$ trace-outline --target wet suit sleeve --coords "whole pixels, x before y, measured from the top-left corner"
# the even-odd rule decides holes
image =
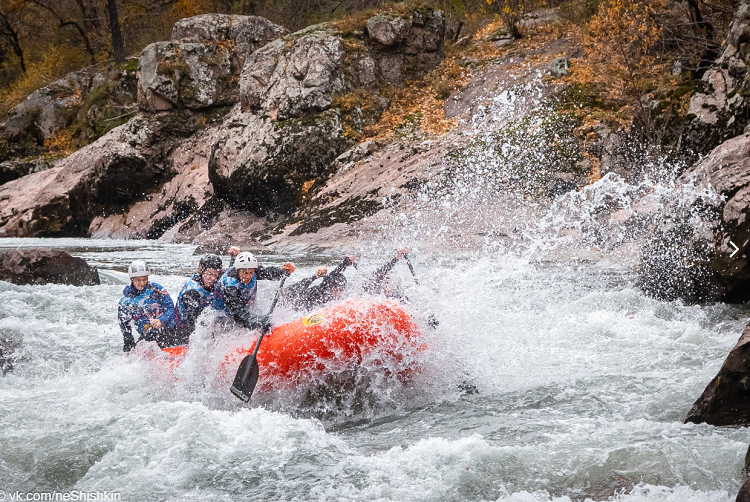
[[[394,258],[384,265],[375,272],[367,281],[365,285],[365,289],[368,293],[375,294],[379,292],[382,282],[390,271],[395,265],[398,262],[399,258]]]
[[[132,309],[129,307],[119,303],[118,308],[118,319],[119,323],[124,339],[126,343],[130,341],[134,343],[134,338],[132,333],[132,329],[130,321],[132,320]]]
[[[306,299],[308,289],[311,284],[317,279],[317,275],[313,275],[313,276],[303,279],[284,290],[283,295],[285,302],[295,308],[299,309],[307,308],[305,299]]]
[[[259,266],[256,270],[257,279],[262,280],[279,280],[285,275],[285,271],[280,267],[265,267]]]
[[[123,350],[124,352],[128,352],[135,347],[136,343],[132,333],[131,321],[132,319],[132,307],[126,306],[121,303],[118,306],[118,319],[123,336],[124,341]]]
[[[173,329],[176,323],[175,318],[174,305],[170,295],[166,291],[162,292],[155,289],[156,293],[157,299],[164,312],[159,318],[165,329]]]
[[[182,295],[182,303],[186,314],[185,325],[186,325],[192,328],[195,324],[197,318],[201,312],[201,297],[199,292],[193,289],[186,292]]]
[[[240,297],[240,290],[236,287],[228,287],[224,289],[224,302],[231,314],[233,319],[239,324],[249,329],[255,329],[261,327],[266,320],[266,316],[257,316],[248,311],[246,307],[243,303]]]
[[[350,258],[346,257],[341,264],[340,264],[332,271],[327,275],[332,276],[334,276],[343,274],[345,270],[346,270],[348,266],[352,265],[352,262],[348,259]]]

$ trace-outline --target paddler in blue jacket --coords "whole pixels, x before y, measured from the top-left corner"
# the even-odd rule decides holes
[[[196,320],[206,307],[214,305],[214,287],[217,280],[222,274],[223,269],[221,258],[215,254],[206,254],[200,259],[198,270],[186,283],[178,295],[175,307],[177,326],[175,330],[174,344],[179,345],[186,345],[195,328]]]
[[[254,255],[248,252],[242,252],[235,257],[234,266],[229,268],[215,285],[214,297],[214,308],[246,328],[253,329],[267,326],[269,322],[269,317],[255,314],[252,309],[256,299],[258,280],[279,280],[287,273],[292,273],[295,269],[295,264],[288,262],[281,267],[260,267]]]
[[[118,318],[124,340],[123,352],[129,352],[136,344],[132,331],[131,322],[134,323],[139,336],[139,341],[157,341],[161,347],[167,345],[175,325],[175,316],[173,302],[165,288],[158,284],[148,281],[149,269],[145,261],[137,260],[131,263],[128,268],[128,274],[132,283],[124,289],[118,308]]]

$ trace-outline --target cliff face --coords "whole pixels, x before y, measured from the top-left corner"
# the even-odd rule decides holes
[[[748,68],[750,53],[750,4],[744,0],[738,6],[727,34],[722,53],[715,62],[704,75],[696,93],[691,98],[688,117],[690,121],[687,125],[682,141],[685,146],[697,154],[706,154],[725,141],[742,134],[750,121],[750,74]]]
[[[381,85],[399,85],[432,69],[441,60],[445,27],[441,12],[429,10],[375,17],[364,31],[345,33],[331,25],[320,25],[292,34],[265,19],[251,16],[202,15],[176,23],[171,41],[146,46],[138,61],[136,81],[138,115],[44,172],[34,173],[0,186],[0,236],[76,235],[192,239],[213,227],[222,211],[289,214],[299,208],[312,184],[320,185],[336,170],[332,162],[355,143],[351,140],[377,121],[390,102],[380,94]],[[22,123],[20,116],[35,117],[40,113],[27,103],[3,126],[7,137],[36,133],[32,122]]]

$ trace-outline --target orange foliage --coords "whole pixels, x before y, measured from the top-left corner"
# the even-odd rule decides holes
[[[178,0],[172,8],[173,15],[179,18],[183,18],[195,16],[200,14],[209,13],[214,11],[214,3],[210,0]]]
[[[609,90],[611,98],[620,99],[628,95],[638,96],[647,90],[651,80],[663,73],[663,69],[658,63],[660,58],[653,52],[662,32],[654,11],[664,9],[665,0],[611,0],[600,5],[598,13],[592,19],[589,26],[590,31],[584,40],[591,69],[591,76],[593,80]]]

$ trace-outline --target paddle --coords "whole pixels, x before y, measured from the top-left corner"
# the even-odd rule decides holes
[[[405,253],[404,258],[417,285],[419,285],[419,283],[412,265],[407,254],[406,255]]]
[[[259,377],[259,368],[256,357],[263,338],[268,331],[268,327],[264,327],[256,344],[254,352],[243,359],[239,366],[233,383],[230,390],[238,398],[245,402],[249,402]],[[288,271],[282,279],[272,303],[269,311],[268,316],[272,314],[280,297],[284,283],[289,274]]]

